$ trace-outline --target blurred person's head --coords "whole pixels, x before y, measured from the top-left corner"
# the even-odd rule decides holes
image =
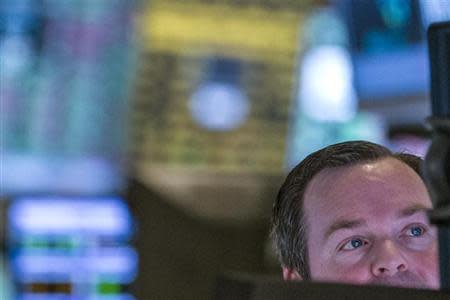
[[[394,154],[384,147],[370,142],[356,141],[332,145],[311,154],[292,170],[281,187],[274,205],[272,219],[272,235],[276,250],[282,265],[284,280],[312,280],[361,284],[374,284],[412,287],[439,288],[439,279],[436,230],[429,223],[425,211],[433,207],[426,187],[420,176],[421,158],[408,154]]]

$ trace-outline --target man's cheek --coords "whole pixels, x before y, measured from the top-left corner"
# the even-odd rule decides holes
[[[437,246],[426,253],[417,253],[411,260],[410,269],[425,279],[432,289],[433,288],[437,289],[440,287],[439,264]]]
[[[312,265],[311,271],[311,275],[314,280],[322,281],[347,283],[354,284],[362,284],[366,283],[370,281],[370,270],[369,266],[365,260],[354,261],[350,262],[337,261],[336,259],[326,260],[328,261],[323,260]]]
[[[318,272],[315,276],[313,274],[313,279],[319,281],[334,282],[354,284],[363,284],[368,281],[367,276],[364,276],[364,272],[358,269],[351,268],[349,269],[340,269],[329,267],[328,266],[327,271]]]

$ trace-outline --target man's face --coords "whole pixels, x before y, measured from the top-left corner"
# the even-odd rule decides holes
[[[437,244],[436,230],[429,224],[425,211],[432,206],[426,187],[418,175],[405,164],[395,159],[387,158],[376,162],[360,164],[355,166],[330,169],[324,170],[315,176],[307,188],[305,195],[304,206],[308,228],[308,252],[312,280],[343,282],[345,283],[391,285],[408,287],[439,288]]]

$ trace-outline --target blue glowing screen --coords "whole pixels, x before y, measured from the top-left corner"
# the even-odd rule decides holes
[[[17,288],[18,299],[133,299],[127,289],[136,277],[138,266],[138,255],[130,242],[134,232],[133,219],[125,202],[120,197],[52,197],[36,196],[17,198],[12,202],[8,212],[7,232],[8,236],[10,266],[13,280]]]

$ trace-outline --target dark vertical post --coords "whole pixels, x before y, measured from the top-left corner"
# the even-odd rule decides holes
[[[432,117],[428,118],[428,124],[432,132],[432,143],[425,160],[425,176],[430,192],[434,206],[433,210],[429,214],[431,222],[437,225],[439,229],[439,249],[441,284],[441,289],[450,290],[450,22],[433,23],[428,30],[428,41],[430,62],[431,84]]]

